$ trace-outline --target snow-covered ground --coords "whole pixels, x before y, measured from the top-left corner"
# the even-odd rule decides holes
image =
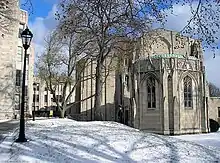
[[[197,142],[195,143],[201,144],[207,146],[211,146],[215,147],[220,148],[220,129],[218,132],[206,134],[201,134],[187,135],[173,136],[179,139],[190,141]]]
[[[189,162],[216,162],[220,161],[220,149],[218,148],[200,145],[193,142],[189,142],[172,137],[165,136],[141,132],[135,129],[113,122],[79,122],[67,119],[52,119],[46,120],[29,121],[26,128],[26,136],[29,140],[28,142],[20,144],[21,143],[14,143],[14,140],[17,136],[17,131],[7,137],[0,145],[0,162],[52,162],[63,163],[67,162],[74,163],[80,162],[85,163],[89,162],[94,163],[105,163],[114,162],[118,163],[123,162]]]
[[[2,119],[1,118],[0,123],[11,121],[11,119]]]

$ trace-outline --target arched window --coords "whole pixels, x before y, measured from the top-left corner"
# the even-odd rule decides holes
[[[187,75],[184,79],[184,106],[187,107],[192,107],[193,103],[192,102],[192,79],[188,76]]]
[[[191,43],[190,50],[191,48],[190,52],[190,56],[194,56],[194,57],[198,58],[198,48],[199,48],[197,43],[196,42],[192,42],[194,43]]]
[[[148,108],[156,108],[156,95],[155,91],[156,93],[155,83],[155,79],[153,77],[149,77],[147,80],[147,94],[148,104]]]

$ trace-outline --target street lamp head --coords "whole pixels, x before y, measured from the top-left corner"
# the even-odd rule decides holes
[[[33,35],[29,29],[28,28],[27,26],[26,28],[21,34],[22,42],[24,49],[28,49],[30,46],[31,41],[33,37]]]

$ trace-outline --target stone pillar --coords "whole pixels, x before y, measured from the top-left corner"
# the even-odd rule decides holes
[[[163,85],[163,92],[162,99],[163,111],[163,115],[162,115],[164,118],[162,124],[163,122],[163,130],[164,134],[170,134],[169,129],[169,109],[168,105],[169,107],[168,102],[168,88],[167,79],[168,73],[165,69],[163,76],[163,82],[162,80]]]
[[[181,84],[177,82],[179,82],[178,75],[178,71],[176,70],[174,70],[173,75],[173,90],[176,90],[174,91],[173,92],[173,100],[174,116],[174,134],[179,134],[180,132],[180,113],[179,98],[179,90],[178,85]]]

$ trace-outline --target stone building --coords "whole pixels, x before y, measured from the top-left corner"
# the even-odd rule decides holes
[[[208,100],[209,116],[209,119],[211,119],[219,123],[220,125],[220,97],[209,97],[207,98]]]
[[[187,37],[183,37],[172,31],[158,30],[146,35],[140,40],[136,55],[137,59],[131,67],[133,68],[133,76],[129,75],[134,83],[130,90],[135,90],[134,96],[137,107],[133,109],[134,115],[133,113],[134,118],[133,123],[134,127],[144,130],[150,131],[163,134],[174,134],[193,133],[208,132],[208,112],[205,97],[206,97],[205,72],[202,49],[200,42],[196,40]]]
[[[41,110],[55,110],[56,106],[55,100],[54,100],[53,96],[47,86],[45,81],[40,79],[39,77],[35,76],[33,79],[32,96],[31,107],[32,105],[32,110],[34,110],[34,106],[36,111]],[[62,97],[63,93],[63,90],[64,84],[60,83],[60,84],[55,87],[57,87],[56,90],[55,94],[57,97],[58,101],[60,101]],[[75,94],[73,91],[73,95],[70,98],[69,103],[73,103],[75,99],[74,94]],[[68,95],[68,94],[70,90],[73,86],[68,85],[66,94]],[[67,110],[67,113],[70,114],[72,110]],[[35,93],[34,91],[35,88]]]
[[[20,110],[22,74],[23,66],[23,60],[24,48],[23,50],[20,34],[26,27],[28,22],[28,14],[26,11],[19,9],[19,1],[14,1],[0,0],[0,12],[5,14],[1,14],[0,24],[1,22],[0,29],[0,54],[1,60],[0,58],[1,63],[0,70],[0,92],[1,96],[0,103],[0,119],[13,118],[15,114],[19,114]],[[32,88],[32,83],[34,60],[34,50],[32,45],[28,50],[28,57],[26,60],[27,64],[26,89],[26,98],[25,111],[30,114],[31,109],[31,105],[32,96],[31,98],[32,93],[30,88]]]
[[[163,134],[167,134],[171,135],[178,134],[209,132],[209,118],[218,120],[218,113],[220,106],[220,100],[209,97],[209,92],[206,80],[203,52],[200,41],[180,35],[176,32],[162,29],[158,29],[148,33],[136,40],[134,49],[132,53],[128,53],[126,58],[123,63],[123,72],[111,71],[108,76],[106,82],[103,86],[102,95],[102,105],[99,111],[102,120],[110,120],[119,121],[126,124],[145,131]],[[82,99],[91,96],[94,92],[95,81],[92,79],[81,83],[76,94],[77,98]],[[81,114],[86,114],[88,120],[93,120],[94,98],[89,99],[81,102],[79,106]],[[85,70],[84,75],[92,75],[95,71],[95,64],[92,64]],[[118,64],[116,60],[113,64]]]

